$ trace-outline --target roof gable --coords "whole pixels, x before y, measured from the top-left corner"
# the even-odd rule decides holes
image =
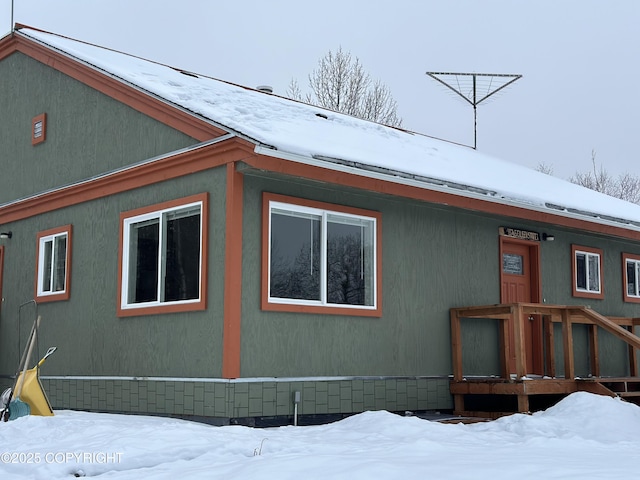
[[[195,116],[190,112],[186,112],[178,106],[165,101],[156,96],[148,95],[140,95],[140,89],[129,83],[124,82],[96,69],[88,68],[77,59],[58,49],[53,49],[49,46],[17,32],[0,39],[0,60],[16,52],[20,52],[53,68],[149,116],[158,120],[175,129],[200,141],[205,141],[227,132],[215,126],[211,122]]]

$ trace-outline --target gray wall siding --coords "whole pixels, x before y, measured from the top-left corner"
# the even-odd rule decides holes
[[[623,282],[622,253],[640,254],[640,244],[632,242],[609,238],[599,235],[589,235],[571,230],[554,227],[553,232],[556,238],[555,242],[544,242],[542,252],[543,274],[543,297],[546,302],[552,304],[586,305],[598,312],[606,315],[625,317],[640,317],[640,304],[623,302]],[[604,299],[597,299],[572,297],[571,244],[603,249],[603,272],[602,276],[604,293]],[[601,330],[598,337],[599,343],[599,356],[602,376],[623,376],[629,373],[626,344]],[[589,375],[588,338],[586,328],[581,326],[574,326],[575,369],[577,375]],[[555,329],[556,349],[556,360],[559,374],[564,374],[561,328],[557,325]]]
[[[583,234],[533,222],[526,222],[371,194],[367,195],[347,189],[331,190],[308,183],[247,175],[245,186],[242,345],[242,376],[367,375],[449,375],[451,371],[449,308],[500,303],[498,227],[506,226],[556,234],[555,242],[540,242],[543,300],[550,304],[589,305],[601,314],[617,316],[640,316],[640,305],[622,303],[621,251],[637,253],[640,245],[595,235]],[[365,318],[344,316],[260,311],[261,227],[262,195],[265,191],[382,212],[383,284],[383,314],[381,318]],[[500,370],[498,351],[498,322],[490,320],[463,321],[464,372],[470,375],[498,374]],[[572,297],[571,243],[604,249],[605,301]],[[601,368],[610,375],[624,374],[628,369],[625,346],[604,332],[600,333]],[[575,327],[576,372],[588,373],[589,363],[586,330]],[[562,355],[560,349],[556,353],[558,368],[562,374]],[[561,343],[561,335],[557,332],[556,340]]]
[[[508,219],[343,189],[336,191],[306,184],[248,175],[245,179],[244,214],[241,376],[246,377],[274,377],[303,378],[328,376],[385,377],[440,377],[444,382],[451,372],[449,311],[452,306],[499,303],[498,226],[515,224]],[[53,212],[3,226],[14,231],[14,238],[5,242],[4,297],[0,319],[0,375],[13,375],[35,312],[34,305],[19,306],[33,297],[37,232],[64,224],[73,224],[71,300],[38,305],[38,311],[43,317],[37,356],[41,356],[50,344],[60,349],[43,367],[43,375],[63,375],[212,378],[221,377],[223,331],[225,168],[219,168]],[[260,308],[262,194],[267,191],[382,212],[383,284],[383,312],[381,318],[264,312]],[[206,191],[210,193],[208,311],[123,318],[116,318],[119,213]],[[639,316],[637,305],[622,305],[621,252],[638,253],[636,244],[553,228],[557,241],[541,243],[543,295],[548,304],[590,304],[603,314]],[[127,379],[110,388],[100,379],[79,381],[55,380],[50,383],[57,406],[98,409],[106,402],[111,409],[146,408],[161,413],[210,412],[231,417],[246,415],[274,415],[283,410],[269,389],[243,403],[220,398],[191,405],[187,394],[176,394],[174,402],[164,399],[163,407],[151,406],[152,386],[145,387],[124,403],[116,403],[118,394],[124,398],[136,389]],[[571,242],[605,250],[605,301],[592,302],[571,298]],[[497,321],[464,322],[465,374],[498,373]],[[330,402],[323,403],[325,383],[313,381],[313,403],[305,399],[307,412],[326,413],[337,412],[334,402],[345,402],[344,412],[353,412],[370,403],[377,409],[408,404],[375,394],[388,390],[389,378],[380,387],[372,383],[373,396],[363,403],[354,380]],[[624,374],[627,370],[624,344],[600,335],[602,367],[605,374]],[[588,374],[587,337],[584,328],[575,328],[577,374]],[[430,408],[450,408],[450,399],[439,394],[425,404]],[[550,231],[549,227],[516,221],[516,226],[537,231]],[[262,388],[258,379],[249,382],[248,390]],[[557,350],[558,373],[562,374],[562,354]],[[74,396],[74,388],[83,388],[82,399]],[[18,345],[17,336],[19,320],[22,344]]]
[[[640,244],[632,242],[609,238],[598,235],[591,235],[554,227],[553,231],[557,239],[553,242],[545,242],[543,251],[543,290],[546,303],[561,303],[589,305],[596,310],[615,316],[640,316],[640,304],[627,303],[623,302],[622,278],[622,253],[640,254]],[[573,280],[571,276],[571,244],[602,249],[604,254],[603,277],[604,299],[577,298],[571,296],[571,286]]]
[[[4,226],[14,231],[14,237],[5,246],[3,302],[0,320],[0,375],[10,375],[14,373],[36,313],[33,303],[23,307],[21,313],[21,346],[17,342],[20,305],[34,298],[36,232],[67,224],[73,225],[72,243],[71,300],[38,304],[37,312],[42,315],[39,349],[40,356],[51,345],[58,345],[58,350],[43,367],[44,375],[102,375],[215,377],[221,375],[223,282],[224,268],[224,226],[225,204],[225,172],[223,168],[177,179],[167,182],[60,210]],[[207,191],[209,195],[210,228],[209,241],[208,311],[119,318],[116,313],[118,298],[118,281],[119,213]]]
[[[196,143],[193,139],[116,101],[77,81],[20,53],[16,53],[0,61],[0,144],[2,148],[0,163],[2,170],[0,177],[0,203],[6,202],[80,180]],[[46,142],[35,146],[31,144],[31,119],[42,112],[47,114]]]
[[[242,376],[357,375],[448,375],[451,370],[449,308],[456,306],[499,302],[497,229],[500,222],[460,211],[377,196],[345,191],[336,192],[308,185],[247,176],[245,187],[242,352]],[[383,284],[383,314],[381,318],[365,318],[334,315],[297,314],[279,312],[261,312],[259,303],[260,295],[261,227],[262,191],[267,191],[382,212]]]

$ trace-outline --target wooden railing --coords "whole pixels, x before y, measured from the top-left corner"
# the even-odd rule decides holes
[[[624,341],[628,346],[630,376],[638,376],[637,351],[640,347],[640,338],[634,332],[636,326],[640,325],[640,318],[606,317],[585,306],[569,306],[523,303],[486,305],[450,309],[453,370],[453,381],[463,381],[463,354],[461,326],[461,319],[472,319],[477,318],[494,319],[500,322],[499,335],[499,350],[501,370],[501,377],[509,381],[513,380],[512,373],[518,379],[527,375],[526,354],[525,321],[534,315],[539,315],[543,318],[544,332],[544,373],[552,378],[556,376],[555,348],[553,323],[562,323],[562,346],[564,361],[564,378],[569,379],[575,378],[573,338],[572,331],[573,324],[584,324],[589,326],[589,352],[591,375],[600,377],[600,365],[598,351],[598,327]],[[515,369],[510,366],[512,357],[515,356]],[[509,345],[513,345],[514,352],[512,356]]]

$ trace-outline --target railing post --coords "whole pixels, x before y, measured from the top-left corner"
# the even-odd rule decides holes
[[[567,308],[562,309],[562,324],[563,344],[564,362],[565,378],[570,380],[575,378],[573,343],[571,316]]]
[[[514,336],[516,377],[518,379],[524,377],[526,374],[526,347],[524,323],[524,317],[522,305],[516,304],[512,309],[512,316]]]
[[[552,377],[556,377],[555,348],[553,319],[553,315],[547,315],[543,317],[544,324],[545,346],[545,360],[544,373]]]
[[[594,324],[589,326],[589,338],[590,360],[591,374],[596,377],[600,377],[599,351],[598,342],[598,326]]]
[[[463,381],[462,351],[462,346],[460,322],[460,318],[457,310],[453,309],[450,309],[451,337],[452,353],[452,357],[453,379],[456,381]]]
[[[506,318],[499,318],[499,350],[501,366],[501,377],[510,381],[510,350],[509,327],[509,322],[512,320],[511,315]]]
[[[637,349],[632,345],[628,345],[629,358],[630,376],[634,377],[638,376],[638,362]],[[634,319],[629,329],[631,333],[635,335],[635,326]]]

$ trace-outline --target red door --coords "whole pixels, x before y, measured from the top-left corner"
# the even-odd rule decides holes
[[[538,243],[503,238],[501,240],[501,303],[539,303],[539,264]],[[542,322],[540,317],[536,315],[525,319],[526,365],[526,373],[542,374]],[[515,356],[513,326],[511,324],[509,329],[510,347],[510,371],[515,373]]]

